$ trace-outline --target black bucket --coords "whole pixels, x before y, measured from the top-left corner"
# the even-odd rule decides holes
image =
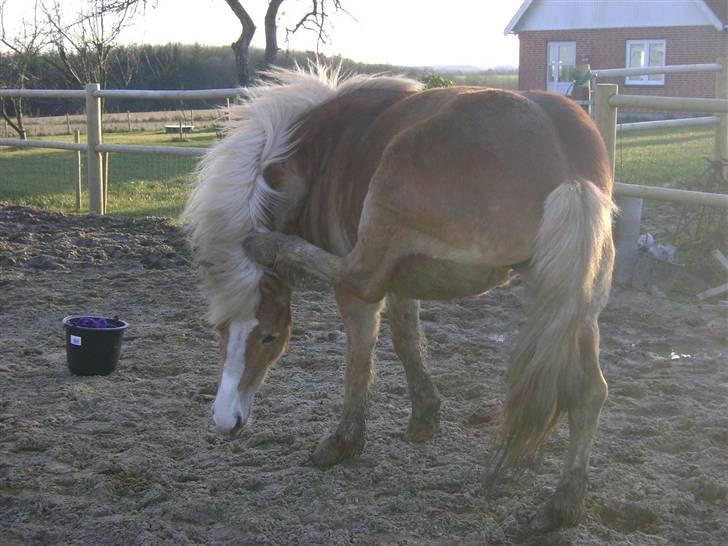
[[[129,327],[127,322],[114,318],[91,316],[70,316],[63,319],[66,341],[67,364],[71,374],[84,376],[95,375],[109,375],[116,369],[119,359],[124,331]]]

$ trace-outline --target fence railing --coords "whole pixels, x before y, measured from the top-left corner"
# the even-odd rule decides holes
[[[591,112],[596,106],[592,91],[597,86],[599,78],[610,78],[643,75],[687,73],[722,73],[724,66],[728,66],[726,59],[721,59],[721,62],[713,63],[673,65],[654,66],[650,67],[601,69],[590,70],[591,78],[588,84],[589,100],[585,101]],[[673,120],[667,120],[618,124],[618,132],[671,128],[719,125],[719,118],[712,116],[705,116],[696,118],[685,118]],[[702,106],[692,109],[687,108],[683,110],[671,108],[669,102],[659,110],[668,111],[693,112],[705,112]],[[721,93],[721,89],[717,84],[716,89],[716,98],[728,98]],[[621,106],[642,107],[641,103]],[[674,98],[672,103],[677,104],[680,99]]]
[[[699,126],[718,126],[721,119],[717,116],[705,116],[703,117],[652,121],[625,123],[618,123],[617,132],[627,132],[648,130],[672,128],[701,127]]]
[[[72,143],[48,140],[27,140],[0,138],[0,146],[47,148],[74,151],[85,151],[87,155],[89,211],[98,214],[105,214],[103,154],[111,152],[189,156],[202,156],[207,148],[103,144],[101,121],[101,98],[163,100],[176,99],[192,100],[232,98],[245,93],[243,88],[196,90],[136,90],[100,89],[98,84],[91,83],[83,90],[52,90],[0,89],[0,97],[84,99],[86,103],[87,143]],[[716,157],[728,157],[728,83],[724,63],[663,66],[649,68],[596,70],[592,73],[599,77],[608,77],[654,73],[701,72],[721,72],[716,90],[717,99],[689,99],[666,97],[618,95],[615,84],[598,84],[594,104],[594,117],[610,152],[613,171],[617,127],[617,107],[635,107],[660,110],[717,113],[721,115],[695,118],[618,125],[620,131],[654,128],[705,125],[716,125]],[[682,202],[689,201],[694,204],[725,207],[724,196],[707,194],[686,196],[694,192],[664,189],[658,192],[653,188],[617,183],[614,194],[629,197],[640,195],[644,198]]]
[[[617,109],[624,106],[658,110],[692,111],[719,115],[714,156],[716,160],[728,157],[728,98],[706,99],[694,99],[665,97],[619,95],[617,84],[598,84],[596,91],[596,109],[594,119],[607,147],[612,172],[614,172],[616,155]],[[623,283],[629,282],[632,277],[638,254],[637,243],[639,237],[643,199],[659,200],[678,203],[722,208],[728,210],[728,195],[616,183],[614,192],[617,197],[621,212],[618,218],[616,233],[617,259],[614,275],[615,281]],[[724,71],[718,79],[717,95],[724,98],[728,92],[728,71]]]
[[[724,66],[720,63],[705,63],[703,64],[669,65],[633,68],[597,69],[591,70],[593,77],[597,78],[624,77],[629,76],[658,74],[679,73],[721,72]]]
[[[87,84],[84,90],[41,90],[19,89],[0,89],[0,97],[81,99],[85,100],[87,143],[72,143],[49,140],[28,140],[0,138],[0,146],[56,149],[83,152],[87,153],[87,182],[90,213],[101,214],[106,213],[105,190],[105,174],[102,154],[112,152],[186,156],[200,156],[207,152],[205,148],[186,147],[103,144],[103,131],[101,121],[101,98],[165,100],[173,99],[196,100],[231,98],[239,96],[245,91],[241,88],[194,90],[132,90],[100,89],[98,83]]]

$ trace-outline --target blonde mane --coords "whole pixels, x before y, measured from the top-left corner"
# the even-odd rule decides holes
[[[245,254],[241,244],[247,234],[268,230],[272,207],[276,200],[286,198],[269,186],[263,176],[264,168],[288,156],[297,144],[293,137],[298,121],[306,112],[323,103],[360,88],[419,90],[422,84],[408,78],[378,75],[356,75],[344,79],[339,69],[313,64],[308,70],[274,70],[264,75],[277,83],[262,83],[246,90],[247,103],[234,108],[232,122],[224,139],[211,148],[201,161],[197,170],[193,189],[182,217],[210,300],[209,321],[216,325],[235,317],[251,317],[258,302],[257,285],[263,270]]]

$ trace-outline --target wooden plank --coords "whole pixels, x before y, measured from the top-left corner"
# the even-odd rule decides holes
[[[616,95],[609,98],[609,102],[610,106],[618,107],[639,108],[666,111],[692,112],[701,113],[728,113],[728,100],[720,99],[646,96],[626,95]]]
[[[616,182],[614,188],[614,194],[618,196],[633,197],[638,197],[650,200],[664,201],[682,204],[708,206],[722,208],[728,208],[728,195],[722,194],[716,194],[705,192],[700,192],[631,184]]]
[[[4,138],[0,138],[0,146],[38,148],[58,149],[62,150],[81,151],[87,151],[87,145],[80,143],[74,143],[45,140],[28,140]]]
[[[723,301],[716,304],[701,304],[700,307],[702,309],[711,310],[724,311],[728,311],[728,302],[723,302]]]
[[[717,116],[703,116],[703,117],[668,120],[663,120],[618,124],[617,132],[627,132],[647,130],[674,128],[702,126],[716,126],[720,125],[720,118]]]
[[[120,144],[101,144],[95,148],[102,152],[127,153],[157,154],[166,155],[191,156],[201,156],[207,153],[209,148],[196,147],[158,146],[124,145]]]
[[[722,267],[724,270],[728,271],[728,259],[720,250],[716,249],[711,252],[712,255],[716,260]]]
[[[89,206],[89,213],[104,215],[103,188],[103,173],[101,152],[98,148],[102,141],[101,99],[93,93],[99,89],[99,83],[86,84],[87,142],[88,146],[87,159],[87,174]]]
[[[723,293],[728,292],[728,283],[712,288],[698,294],[697,297],[701,300],[705,300],[719,295]]]
[[[723,66],[719,63],[705,63],[703,64],[669,65],[648,67],[630,68],[600,69],[593,69],[592,72],[597,78],[616,77],[651,74],[685,73],[706,72],[720,72]]]
[[[611,174],[614,174],[616,149],[616,130],[617,112],[616,108],[611,106],[611,100],[618,96],[618,86],[614,84],[598,84],[595,96],[595,123],[601,135],[606,147],[609,157]]]
[[[59,90],[37,89],[0,89],[0,97],[40,98],[54,98],[77,99],[83,99],[86,95],[84,90]]]
[[[98,90],[94,96],[106,98],[132,98],[158,100],[177,99],[222,99],[230,97],[236,97],[245,93],[245,89],[241,88],[227,88],[223,89],[183,90],[130,90],[110,89]]]
[[[76,151],[76,207],[77,211],[81,211],[82,187],[82,155],[80,151]],[[80,132],[78,129],[74,131],[74,142],[78,144],[81,142],[80,136]]]

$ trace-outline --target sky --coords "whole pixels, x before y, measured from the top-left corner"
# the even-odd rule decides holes
[[[341,0],[350,15],[341,12],[333,16],[329,43],[320,47],[322,53],[348,57],[360,62],[415,66],[468,65],[486,68],[498,66],[518,66],[518,39],[514,36],[504,36],[504,30],[523,0]],[[229,45],[239,37],[241,26],[224,0],[157,0],[156,8],[148,8],[122,36],[122,42],[162,44],[172,42]],[[309,0],[284,0],[280,10],[279,47],[286,49],[284,26],[290,26],[300,17],[301,7],[309,5]],[[251,14],[258,28],[252,46],[264,47],[263,19],[268,0],[243,0],[243,4]],[[316,36],[300,30],[288,45],[291,49],[316,50]],[[19,5],[31,5],[29,0],[8,0]],[[64,5],[74,4],[65,0]]]

